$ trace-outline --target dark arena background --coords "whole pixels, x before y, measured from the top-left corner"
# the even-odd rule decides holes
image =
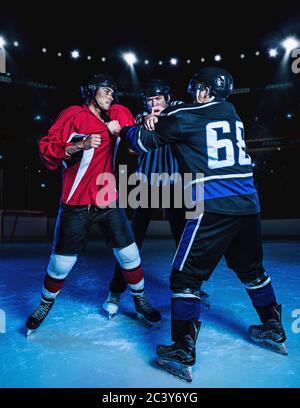
[[[217,7],[206,7],[185,2],[179,6],[161,6],[144,3],[130,11],[123,5],[111,7],[100,4],[85,10],[63,12],[50,7],[50,3],[36,7],[0,8],[0,334],[0,389],[77,388],[116,389],[180,389],[190,393],[195,389],[261,388],[295,389],[300,387],[300,197],[299,193],[300,117],[300,6],[288,1],[265,11],[254,6],[247,11],[241,3],[235,13]],[[209,281],[201,287],[209,294],[210,309],[201,304],[202,327],[197,346],[197,362],[193,369],[193,382],[186,383],[160,369],[154,360],[157,344],[170,344],[171,292],[169,286],[171,263],[176,249],[164,210],[155,209],[141,253],[145,274],[145,287],[151,304],[163,315],[159,330],[137,319],[129,291],[122,295],[118,314],[110,321],[101,307],[107,296],[114,268],[114,257],[96,226],[90,228],[87,248],[74,267],[53,309],[41,327],[27,339],[24,322],[37,306],[51,248],[61,195],[61,168],[49,172],[41,161],[38,145],[62,110],[71,105],[81,105],[80,86],[89,73],[108,73],[118,82],[119,102],[130,109],[134,116],[144,110],[141,95],[142,86],[151,78],[161,78],[171,85],[174,99],[192,103],[186,87],[195,72],[205,66],[217,66],[227,69],[234,77],[234,90],[230,98],[244,124],[247,150],[251,157],[255,184],[260,198],[265,270],[271,277],[278,301],[282,306],[282,320],[287,336],[288,357],[277,354],[254,343],[248,335],[248,325],[260,323],[246,292],[234,274],[222,259]],[[130,152],[122,140],[116,158],[116,165],[127,164],[129,174],[136,172],[138,156]],[[124,60],[124,53],[132,53],[136,60]],[[133,212],[129,208],[127,215],[132,220]]]

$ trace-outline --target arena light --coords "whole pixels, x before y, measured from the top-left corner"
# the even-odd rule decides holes
[[[256,51],[255,54],[257,56],[261,55],[260,54],[260,51]]]
[[[102,62],[106,62],[106,58],[104,57],[102,57],[101,60]]]
[[[144,62],[147,66],[149,64],[149,60],[145,60]]]
[[[203,63],[205,62],[205,58],[202,57],[201,60],[202,64]]]
[[[87,57],[87,61],[88,59],[90,61],[92,58],[89,54]]]
[[[42,52],[45,53],[47,53],[47,49],[46,48],[42,48]]]
[[[278,55],[278,52],[276,48],[272,48],[268,50],[269,56],[269,57],[274,58]]]
[[[59,51],[57,54],[58,57],[61,57],[62,55],[61,51],[60,53]]]
[[[13,45],[16,47],[18,47],[19,46],[19,42],[18,41],[14,41]]]
[[[6,44],[6,43],[5,39],[1,36],[0,39],[0,48],[4,48]]]
[[[74,59],[78,59],[80,56],[80,54],[78,50],[75,50],[71,51],[71,57]]]
[[[242,59],[246,58],[245,57],[245,54],[241,54],[240,57]]]
[[[161,59],[158,63],[158,65],[163,65],[163,61]]]
[[[170,64],[175,66],[176,64],[177,66],[178,60],[177,58],[176,58],[171,58],[170,60]]]
[[[188,58],[186,61],[187,64],[190,64],[191,62],[190,58],[189,60]]]
[[[294,37],[287,37],[286,39],[281,42],[282,47],[285,48],[286,52],[288,53],[292,51],[293,49],[297,48],[300,44],[298,40]]]
[[[131,67],[137,62],[137,59],[135,54],[131,52],[128,52],[123,54],[123,58],[127,64]]]
[[[222,60],[222,58],[220,54],[216,54],[218,55],[215,55],[214,59],[217,63],[218,62]]]

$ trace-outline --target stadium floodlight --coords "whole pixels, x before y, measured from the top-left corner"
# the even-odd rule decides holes
[[[286,39],[281,42],[282,47],[285,48],[286,52],[289,52],[296,48],[300,45],[300,42],[294,37],[287,37]]]
[[[78,50],[75,50],[71,51],[71,57],[74,59],[78,59],[80,56],[80,52]]]
[[[131,67],[137,62],[137,59],[135,54],[131,52],[128,52],[123,54],[123,58],[127,64]]]
[[[268,50],[269,55],[271,58],[275,58],[278,54],[278,52],[276,48],[272,48]]]
[[[1,36],[0,39],[0,48],[4,48],[6,44],[6,43],[5,39]]]

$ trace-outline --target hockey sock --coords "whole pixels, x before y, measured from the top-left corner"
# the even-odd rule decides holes
[[[276,297],[271,282],[268,283],[268,284],[262,287],[258,288],[249,289],[247,288],[246,290],[251,300],[253,305],[255,308],[263,306],[272,306],[277,304]]]
[[[200,298],[195,296],[191,297],[180,297],[180,294],[177,293],[173,295],[171,303],[171,329],[172,341],[176,342],[183,337],[190,334],[190,326],[191,322],[199,321],[200,315]]]
[[[141,265],[137,267],[132,269],[122,269],[123,274],[133,296],[139,296],[144,294],[144,274],[143,269]]]
[[[46,274],[43,287],[42,292],[43,297],[47,299],[55,299],[64,285],[65,279],[58,279],[52,278],[47,272]]]

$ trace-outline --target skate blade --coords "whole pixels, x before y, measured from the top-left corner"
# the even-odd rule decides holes
[[[265,348],[275,352],[282,355],[288,355],[288,351],[284,343],[277,343],[270,339],[262,339],[262,340],[251,337],[255,342]]]
[[[37,329],[27,329],[26,327],[26,337],[30,337],[36,330]]]
[[[160,321],[156,322],[152,322],[146,319],[145,318],[142,314],[138,313],[137,312],[138,319],[145,321],[145,322],[154,327],[159,328],[160,328]]]
[[[114,318],[116,314],[117,313],[108,313],[108,320],[110,320]]]
[[[177,378],[186,382],[192,382],[192,367],[190,366],[185,366],[179,363],[174,362],[172,361],[166,360],[158,356],[157,361],[158,365],[163,369]]]
[[[102,306],[104,310],[105,311],[107,312],[109,316],[113,317],[117,314],[118,310],[118,309],[117,305],[113,304],[103,304]]]

